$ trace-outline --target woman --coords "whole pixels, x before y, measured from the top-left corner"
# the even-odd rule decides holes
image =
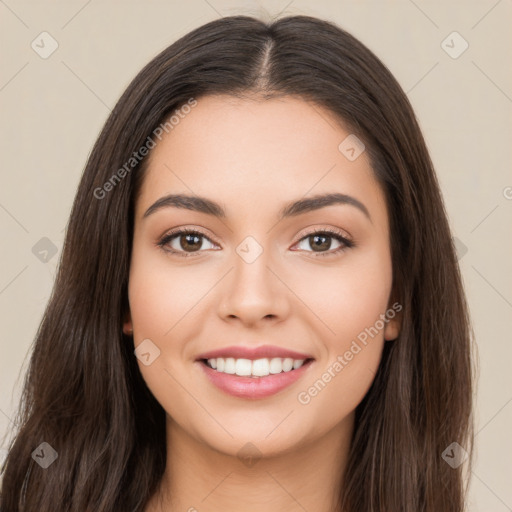
[[[267,24],[251,17],[235,16],[211,22],[187,34],[156,57],[138,74],[117,103],[90,155],[73,206],[55,286],[36,339],[18,419],[20,427],[4,465],[1,510],[145,511],[290,510],[361,512],[460,512],[464,509],[465,481],[472,446],[470,335],[468,313],[446,214],[433,167],[409,102],[390,72],[365,46],[332,23],[306,16],[292,16]]]

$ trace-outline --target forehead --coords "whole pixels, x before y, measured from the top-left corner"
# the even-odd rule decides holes
[[[148,206],[165,194],[181,192],[211,197],[225,205],[229,215],[231,206],[238,211],[252,208],[253,213],[261,213],[261,207],[274,204],[277,208],[288,200],[326,192],[337,192],[353,195],[374,205],[367,205],[369,209],[384,209],[383,196],[365,152],[351,162],[339,147],[351,134],[331,112],[320,106],[294,97],[287,97],[264,100],[242,99],[223,95],[201,97],[195,106],[176,123],[150,153],[147,170],[137,205],[137,214],[139,218]]]

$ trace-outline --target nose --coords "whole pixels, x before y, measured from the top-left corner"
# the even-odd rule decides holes
[[[256,260],[250,263],[246,261],[237,254],[234,255],[234,267],[224,280],[221,299],[218,304],[218,314],[225,321],[242,323],[246,326],[254,326],[260,323],[267,326],[269,322],[277,323],[284,320],[290,311],[289,291],[272,266],[267,256],[267,252],[263,252]]]

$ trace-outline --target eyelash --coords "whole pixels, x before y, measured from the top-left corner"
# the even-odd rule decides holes
[[[354,242],[348,239],[339,231],[332,229],[326,229],[322,230],[314,230],[303,235],[301,239],[297,243],[313,235],[326,235],[330,238],[334,238],[342,244],[339,248],[329,251],[316,253],[314,257],[331,256],[337,254],[349,248],[355,247]],[[190,234],[205,238],[213,243],[207,235],[196,229],[179,229],[165,234],[156,244],[160,249],[167,253],[175,254],[181,257],[190,257],[195,255],[195,252],[191,253],[188,253],[184,251],[177,251],[173,249],[166,249],[165,246],[174,238],[179,235],[186,235]],[[308,252],[315,252],[313,251],[305,251]]]

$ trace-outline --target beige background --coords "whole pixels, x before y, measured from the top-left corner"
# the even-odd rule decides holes
[[[3,51],[0,70],[1,144],[0,228],[2,240],[0,275],[0,435],[10,431],[31,344],[50,293],[71,205],[85,160],[111,108],[136,72],[163,48],[197,26],[222,16],[237,14],[268,16],[303,13],[332,20],[355,35],[381,58],[397,78],[413,103],[438,172],[454,235],[460,250],[460,263],[470,303],[480,359],[480,375],[476,414],[477,450],[470,495],[469,511],[503,512],[512,510],[512,382],[510,366],[512,359],[512,280],[511,263],[512,177],[511,168],[512,68],[510,64],[512,36],[512,0],[450,1],[320,1],[304,0],[264,2],[211,0],[175,1],[38,1],[0,0],[0,35]],[[31,48],[32,41],[42,46],[40,35],[45,30],[59,43],[56,51],[45,60]],[[58,252],[45,263],[31,251],[42,237],[49,238]],[[462,50],[464,41],[451,36],[441,44],[455,30],[470,46],[456,59],[447,54]],[[50,36],[44,36],[46,49],[50,49]],[[5,442],[0,457],[5,457]]]

